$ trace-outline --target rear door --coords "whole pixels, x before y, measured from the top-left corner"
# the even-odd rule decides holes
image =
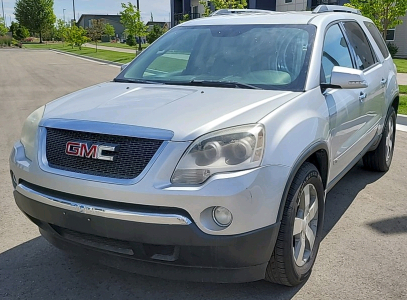
[[[364,135],[364,139],[361,146],[368,144],[372,138],[370,131],[376,128],[382,116],[382,111],[385,104],[385,88],[387,80],[387,75],[385,71],[385,67],[380,63],[366,35],[359,24],[355,21],[349,21],[342,23],[350,44],[354,53],[356,68],[363,71],[368,84],[367,88],[360,91],[360,103],[364,120],[363,125],[360,129]],[[354,149],[357,150],[364,150],[362,149]]]

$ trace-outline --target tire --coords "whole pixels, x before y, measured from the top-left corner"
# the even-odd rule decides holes
[[[321,177],[316,167],[312,163],[305,162],[300,168],[294,178],[289,190],[285,204],[280,229],[274,250],[272,254],[266,270],[265,280],[271,282],[288,286],[295,286],[300,284],[306,280],[310,274],[316,258],[322,234],[322,229],[324,214],[324,189]],[[309,237],[311,232],[315,238],[312,248]],[[309,199],[308,212],[305,206],[305,198]],[[301,245],[304,245],[304,250],[301,255]],[[307,190],[310,197],[305,197]],[[309,213],[314,214],[314,219]],[[310,212],[311,208],[314,213]]]
[[[387,117],[386,118],[384,130],[378,146],[374,151],[368,152],[363,156],[363,161],[365,168],[375,171],[382,172],[386,172],[389,170],[392,160],[395,142],[396,126],[396,114],[394,108],[390,107]]]

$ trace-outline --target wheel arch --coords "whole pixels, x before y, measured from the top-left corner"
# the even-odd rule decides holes
[[[396,114],[398,113],[399,101],[399,95],[397,95],[393,100],[391,104],[391,105],[395,110]]]
[[[323,183],[324,189],[326,189],[327,185],[329,170],[329,156],[328,145],[324,142],[321,141],[314,144],[309,147],[299,156],[295,162],[292,167],[287,181],[285,186],[280,205],[277,220],[279,222],[281,221],[284,210],[286,199],[291,185],[296,174],[300,168],[305,162],[309,162],[315,165],[319,172]]]

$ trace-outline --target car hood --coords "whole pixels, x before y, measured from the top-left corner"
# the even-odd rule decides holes
[[[143,127],[169,130],[174,133],[172,140],[177,141],[183,141],[192,140],[205,133],[218,129],[257,122],[273,110],[300,94],[296,92],[243,89],[181,86],[135,84],[108,82],[85,89],[63,97],[47,104],[43,119],[59,119],[88,121],[121,124]]]

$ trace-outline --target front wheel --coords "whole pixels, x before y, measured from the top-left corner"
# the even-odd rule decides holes
[[[289,286],[294,286],[299,284],[306,280],[309,276],[317,254],[321,238],[324,213],[324,190],[322,180],[316,167],[312,163],[305,162],[301,167],[294,178],[287,196],[279,233],[273,253],[267,267],[265,279],[268,281]]]
[[[393,155],[395,142],[396,126],[396,115],[395,111],[393,107],[391,107],[388,113],[380,142],[378,146],[374,151],[368,152],[363,156],[363,162],[365,167],[373,171],[386,172],[389,170],[391,163]]]

